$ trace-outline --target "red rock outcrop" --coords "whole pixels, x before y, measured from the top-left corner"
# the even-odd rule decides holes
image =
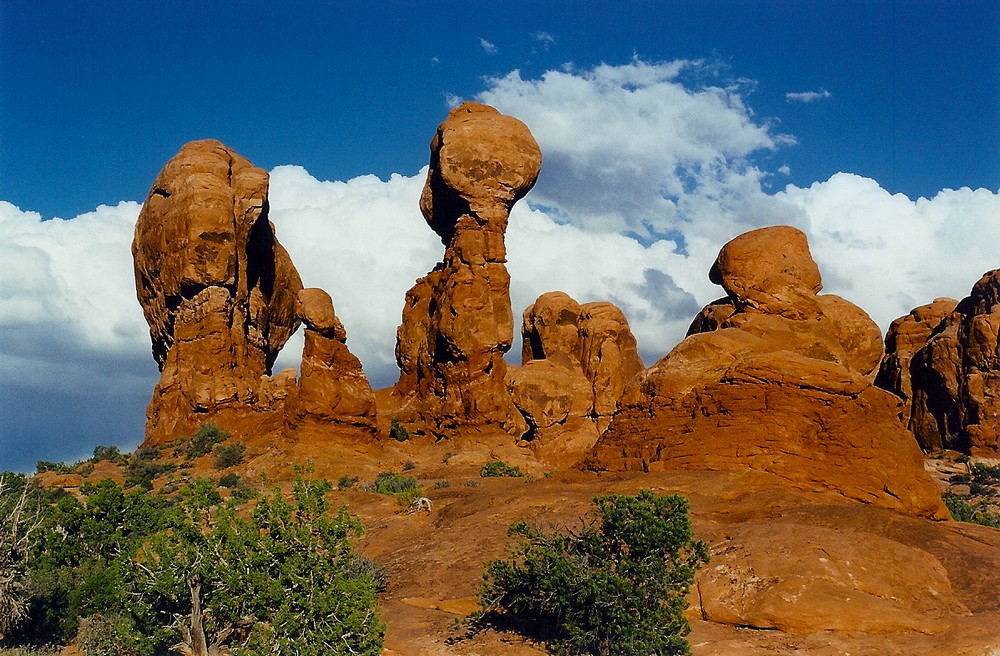
[[[294,308],[301,281],[288,255],[276,239],[267,217],[268,174],[215,140],[188,143],[166,165],[153,184],[137,222],[132,246],[138,298],[150,328],[153,353],[162,373],[147,411],[147,444],[160,444],[194,429],[207,414],[222,409],[252,405],[257,399],[262,376],[268,374],[280,349],[299,324]]]
[[[567,443],[560,445],[571,451],[581,451],[590,447],[609,423],[627,381],[644,368],[636,350],[636,341],[621,310],[611,303],[599,302],[580,304],[563,292],[549,292],[539,297],[523,314],[522,333],[522,367],[511,367],[508,372],[509,387],[514,402],[529,425],[528,439],[541,438],[542,442],[555,438]]]
[[[377,429],[375,396],[358,359],[346,347],[346,331],[335,313],[331,296],[321,289],[307,288],[298,293],[296,313],[305,325],[305,339],[298,387],[286,410],[291,424],[300,424],[304,421],[345,425],[361,429],[363,433],[374,434]]]
[[[910,373],[910,363],[915,353],[922,348],[934,330],[948,314],[954,310],[959,301],[948,298],[938,298],[932,303],[915,308],[908,314],[893,321],[888,330],[885,339],[885,354],[875,381],[875,385],[895,394],[904,400],[902,420],[906,425],[909,421],[912,399],[912,389]]]
[[[861,309],[834,295],[818,295],[822,282],[803,233],[791,227],[781,226],[752,231],[725,244],[711,272],[710,279],[724,286],[735,312],[720,323],[718,330],[690,335],[654,366],[633,378],[626,388],[613,421],[585,463],[590,468],[610,470],[725,469],[751,468],[773,473],[797,487],[829,489],[850,498],[919,515],[948,517],[934,484],[922,467],[922,456],[911,434],[898,422],[900,399],[870,384],[882,355],[881,331]]]
[[[997,340],[1000,329],[1000,271],[989,271],[975,284],[969,296],[964,299],[939,323],[925,343],[913,356],[910,365],[910,380],[912,388],[912,403],[910,427],[924,449],[931,450],[950,448],[976,456],[994,458],[1000,457],[1000,345]]]
[[[443,260],[407,293],[401,324],[397,332],[396,357],[402,373],[392,392],[403,418],[424,423],[429,430],[446,432],[458,426],[497,426],[510,433],[519,435],[527,429],[507,390],[504,353],[509,350],[514,335],[504,239],[510,208],[532,188],[540,169],[541,153],[525,124],[478,103],[466,103],[451,111],[431,142],[430,168],[419,204],[424,217],[446,246]]]

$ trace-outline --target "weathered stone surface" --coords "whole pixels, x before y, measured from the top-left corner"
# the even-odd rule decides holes
[[[346,346],[346,331],[336,316],[332,300],[324,290],[308,287],[299,292],[296,304],[298,315],[305,325],[305,341],[297,390],[287,406],[287,414],[291,423],[296,426],[304,421],[352,426],[361,429],[361,433],[374,434],[377,429],[375,397],[359,361]]]
[[[944,518],[948,516],[931,479],[922,468],[922,456],[910,433],[898,422],[899,399],[869,383],[881,356],[882,341],[877,327],[859,308],[838,297],[816,295],[821,283],[803,234],[791,227],[761,229],[736,238],[724,247],[712,271],[712,279],[725,284],[736,311],[714,331],[690,335],[654,366],[634,377],[627,386],[614,419],[585,464],[591,468],[618,470],[718,469],[752,468],[773,473],[797,487],[829,489],[854,499],[915,514]]]
[[[937,325],[926,342],[913,356],[910,365],[912,404],[910,427],[924,449],[931,450],[948,448],[983,457],[1000,458],[1000,346],[997,341],[1000,330],[1000,271],[989,271],[975,284],[969,296],[964,299]]]
[[[915,353],[923,347],[932,332],[957,305],[958,301],[948,298],[938,298],[932,303],[915,308],[908,314],[893,321],[888,330],[885,339],[885,354],[875,381],[876,386],[891,392],[904,400],[902,421],[906,424],[909,420],[913,395],[910,374],[910,363]]]
[[[396,358],[402,372],[393,393],[406,419],[422,421],[431,431],[446,432],[459,426],[496,426],[516,435],[527,429],[506,388],[506,365],[502,356],[512,346],[513,326],[504,236],[511,207],[531,189],[540,170],[541,154],[526,125],[479,103],[466,103],[453,110],[439,128],[431,143],[430,170],[419,204],[425,219],[446,246],[444,259],[408,292],[397,337]]]
[[[268,374],[282,345],[298,326],[293,304],[302,283],[286,252],[277,241],[267,217],[268,174],[216,141],[199,141],[187,144],[165,166],[150,189],[137,222],[132,246],[138,298],[150,328],[154,356],[162,373],[147,412],[147,444],[158,444],[192,431],[210,411],[250,407],[257,401],[261,377]]]
[[[523,314],[522,331],[522,368],[511,368],[508,376],[510,389],[516,405],[529,425],[528,439],[553,438],[566,439],[569,433],[587,432],[592,443],[608,425],[627,381],[643,368],[636,349],[636,341],[621,310],[611,303],[599,302],[580,304],[563,292],[549,292],[539,297]]]

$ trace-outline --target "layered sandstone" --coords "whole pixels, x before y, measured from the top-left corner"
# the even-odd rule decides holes
[[[200,421],[219,410],[253,405],[257,400],[262,376],[268,374],[280,349],[299,324],[295,311],[296,296],[303,284],[285,249],[279,244],[267,216],[268,174],[217,141],[198,141],[187,144],[159,173],[146,199],[136,225],[132,247],[138,298],[150,328],[153,354],[162,373],[147,411],[146,444],[161,444],[194,429]]]
[[[888,330],[885,339],[885,354],[875,381],[877,386],[893,393],[904,400],[902,420],[904,424],[909,422],[912,401],[913,397],[910,370],[910,364],[917,351],[923,347],[934,330],[946,316],[954,310],[959,301],[948,298],[938,298],[932,303],[915,308],[908,314],[893,321]]]
[[[532,188],[540,169],[541,152],[524,123],[479,103],[466,103],[451,111],[431,141],[430,167],[419,205],[426,222],[440,237],[446,248],[443,260],[407,293],[401,324],[397,332],[396,357],[402,373],[392,392],[403,416],[410,421],[419,421],[433,431],[446,432],[459,426],[497,426],[510,433],[521,435],[526,427],[507,390],[504,354],[512,346],[513,324],[504,239],[510,208]]]
[[[975,284],[970,294],[942,319],[923,345],[913,356],[910,365],[910,381],[912,389],[912,403],[910,427],[924,449],[931,450],[950,448],[977,456],[993,458],[1000,457],[1000,345],[997,340],[1000,329],[1000,271],[989,271]]]
[[[719,322],[719,329],[690,335],[654,366],[638,375],[627,385],[614,419],[587,462],[591,468],[617,470],[718,469],[756,469],[773,473],[797,487],[827,489],[857,500],[920,515],[948,517],[933,482],[923,470],[921,454],[912,436],[898,420],[900,399],[870,384],[882,355],[881,331],[861,309],[835,295],[819,295],[822,280],[803,233],[786,225],[752,231],[724,245],[709,277],[726,290],[734,312]]]
[[[611,303],[599,302],[580,304],[563,292],[549,292],[539,297],[523,314],[522,333],[522,367],[512,367],[508,372],[509,386],[515,404],[529,425],[528,440],[557,438],[564,441],[574,437],[588,449],[608,425],[627,381],[643,368],[636,349],[636,341],[621,310]]]

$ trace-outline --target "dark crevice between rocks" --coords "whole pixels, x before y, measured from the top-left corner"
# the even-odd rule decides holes
[[[165,198],[169,198],[172,194],[166,190],[159,187],[157,187],[152,190],[152,195],[156,195]]]

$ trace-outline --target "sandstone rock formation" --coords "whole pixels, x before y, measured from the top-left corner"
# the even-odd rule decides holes
[[[451,111],[431,142],[430,167],[419,205],[424,217],[446,246],[443,260],[407,293],[401,324],[397,332],[396,357],[402,373],[392,392],[407,420],[420,420],[432,430],[445,432],[460,425],[475,426],[495,425],[515,435],[527,429],[506,388],[504,353],[512,346],[513,324],[504,239],[510,208],[532,188],[540,169],[541,153],[526,125],[479,103],[466,103]]]
[[[215,140],[188,143],[166,165],[153,184],[137,222],[132,246],[138,298],[150,328],[153,353],[162,373],[147,411],[147,444],[160,444],[196,427],[200,419],[217,410],[255,403],[262,376],[268,374],[281,347],[299,325],[294,308],[301,281],[288,255],[276,239],[267,217],[268,174]]]
[[[904,400],[902,420],[906,425],[909,421],[912,398],[912,390],[910,370],[911,361],[915,353],[922,348],[934,330],[948,314],[954,310],[959,301],[948,298],[938,298],[932,303],[915,308],[908,314],[893,321],[888,330],[885,339],[885,354],[875,381],[876,386],[891,392]]]
[[[701,469],[757,469],[775,474],[796,487],[830,489],[847,497],[919,515],[948,517],[935,487],[922,465],[922,456],[911,435],[898,420],[900,399],[870,384],[882,355],[881,331],[861,309],[834,295],[818,295],[822,282],[803,233],[791,227],[781,226],[752,231],[725,244],[709,276],[724,287],[735,311],[722,321],[718,330],[690,335],[654,366],[633,378],[626,388],[611,426],[598,442],[585,465],[595,469],[628,470]]]
[[[522,366],[511,368],[508,374],[510,392],[515,404],[529,425],[528,439],[560,436],[564,440],[574,432],[583,438],[588,449],[609,423],[627,381],[644,368],[636,350],[636,341],[621,310],[611,303],[601,302],[580,304],[563,292],[549,292],[539,297],[523,314],[522,335]]]
[[[925,343],[913,356],[910,366],[910,378],[912,389],[912,405],[910,427],[924,449],[931,450],[950,448],[981,457],[1000,458],[1000,344],[997,339],[1000,328],[1000,271],[989,271],[975,284],[970,294],[942,319]]]
[[[296,304],[296,313],[305,325],[305,341],[298,387],[293,400],[288,404],[287,413],[291,422],[296,425],[306,421],[349,425],[373,434],[376,430],[375,397],[359,361],[346,347],[346,331],[334,312],[333,301],[322,289],[308,288],[299,292]]]

